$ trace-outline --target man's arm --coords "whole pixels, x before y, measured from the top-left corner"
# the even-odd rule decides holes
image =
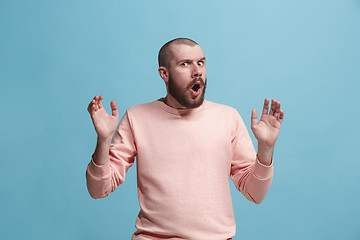
[[[232,141],[233,147],[233,156],[231,168],[231,177],[238,190],[249,200],[257,204],[261,203],[265,197],[272,182],[274,168],[272,162],[272,155],[274,147],[279,131],[281,122],[284,116],[283,112],[279,110],[280,104],[273,100],[273,105],[274,109],[267,115],[267,111],[269,103],[269,99],[265,99],[262,118],[258,124],[256,120],[257,113],[254,109],[252,113],[252,129],[256,138],[258,139],[258,155],[256,153],[246,128],[240,116],[236,112],[234,120],[235,124],[234,137]],[[274,123],[270,124],[268,121],[275,120],[280,122],[275,122],[275,131],[272,130]],[[277,113],[275,118],[273,111],[278,112]],[[278,110],[276,111],[276,106],[278,106]]]
[[[108,196],[118,186],[124,182],[126,172],[133,164],[136,151],[127,114],[121,119],[118,128],[117,125],[119,118],[117,106],[115,101],[111,101],[112,115],[107,114],[101,103],[103,96],[95,96],[89,105],[88,110],[91,116],[97,135],[97,145],[91,161],[88,165],[86,172],[87,186],[90,195],[94,198],[102,198]]]

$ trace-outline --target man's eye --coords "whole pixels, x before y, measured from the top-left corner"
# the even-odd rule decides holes
[[[189,63],[185,62],[181,64],[181,66],[186,67],[190,64]]]
[[[199,66],[203,66],[204,64],[205,63],[201,61],[199,62],[198,63]]]

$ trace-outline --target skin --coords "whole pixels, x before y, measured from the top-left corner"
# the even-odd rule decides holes
[[[284,118],[284,113],[281,109],[281,103],[272,98],[270,110],[269,112],[269,99],[265,98],[262,114],[258,123],[257,120],[257,112],[254,108],[252,111],[251,118],[251,128],[255,137],[258,142],[258,158],[261,163],[265,165],[271,165],[273,153],[276,141],[278,137],[281,125]]]
[[[97,134],[97,143],[95,151],[93,157],[94,162],[98,165],[104,165],[110,161],[109,154],[108,155],[112,136],[116,128],[119,121],[118,107],[115,101],[112,101],[110,104],[112,111],[111,115],[108,114],[102,105],[101,101],[103,98],[103,96],[95,96],[88,106],[88,111],[90,114],[95,130]]]
[[[179,103],[168,91],[168,84],[170,76],[172,77],[179,89],[183,89],[183,94],[190,103],[198,101],[201,95],[193,96],[188,88],[189,84],[199,77],[206,81],[205,57],[203,52],[199,45],[191,46],[180,44],[173,44],[170,49],[172,52],[172,57],[167,67],[161,65],[158,70],[160,76],[165,82],[167,89],[167,94],[164,101],[168,106],[179,109],[184,109],[188,108]],[[281,105],[279,101],[272,99],[270,107],[270,100],[266,98],[264,104],[261,116],[259,122],[257,120],[257,111],[253,109],[251,115],[251,128],[254,135],[258,142],[258,158],[261,163],[265,165],[271,165],[275,144],[279,134],[281,124],[284,118],[284,113],[281,109]],[[111,139],[113,134],[116,129],[119,119],[117,104],[114,100],[110,104],[112,111],[111,115],[107,113],[101,103],[103,96],[95,96],[89,104],[88,108],[97,136],[97,145],[93,157],[94,162],[98,165],[103,165],[109,162],[109,151]],[[200,91],[204,91],[204,86],[201,86]]]
[[[164,81],[166,85],[167,89],[167,95],[165,98],[165,102],[168,106],[179,109],[185,109],[186,107],[180,104],[169,92],[168,83],[171,75],[173,79],[176,82],[177,86],[184,89],[184,94],[187,100],[192,103],[199,101],[201,94],[194,98],[191,95],[190,89],[186,91],[188,85],[192,83],[194,79],[201,77],[205,83],[206,79],[205,57],[203,52],[199,45],[196,45],[192,47],[187,45],[173,44],[170,49],[172,53],[172,58],[169,63],[169,67],[160,66],[158,70],[160,76]],[[204,86],[202,86],[200,91],[204,91]]]

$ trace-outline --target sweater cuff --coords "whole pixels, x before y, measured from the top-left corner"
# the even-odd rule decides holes
[[[272,178],[273,176],[274,169],[273,164],[273,158],[270,165],[265,165],[261,163],[257,157],[256,156],[256,160],[252,168],[252,173],[259,179],[265,180],[268,179]]]
[[[109,178],[110,176],[111,171],[110,170],[110,164],[108,161],[106,164],[102,165],[97,165],[94,161],[92,157],[91,160],[91,161],[88,166],[88,172],[92,177],[100,180]]]

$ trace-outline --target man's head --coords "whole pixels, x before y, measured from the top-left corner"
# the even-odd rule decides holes
[[[186,38],[176,38],[164,44],[161,48],[158,55],[158,61],[159,67],[163,66],[165,67],[169,67],[169,62],[172,57],[172,55],[171,46],[176,44],[179,45],[181,44],[193,47],[194,46],[199,44],[190,39]]]
[[[160,49],[158,58],[159,62],[159,74],[164,81],[167,87],[167,94],[166,101],[168,105],[177,108],[195,108],[203,104],[206,85],[206,73],[204,53],[198,44],[193,40],[185,38],[178,38],[168,42]]]

